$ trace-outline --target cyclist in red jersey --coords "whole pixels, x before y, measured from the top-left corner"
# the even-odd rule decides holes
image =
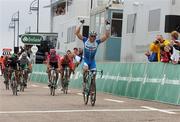
[[[47,70],[49,82],[49,85],[47,86],[51,86],[50,75],[50,70],[53,66],[56,70],[57,75],[56,73],[56,75],[57,77],[61,67],[60,64],[60,56],[57,54],[56,53],[55,49],[50,49],[50,53],[47,57]],[[58,77],[57,78],[58,80]]]

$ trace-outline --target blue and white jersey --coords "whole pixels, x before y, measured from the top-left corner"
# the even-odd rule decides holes
[[[84,37],[83,36],[84,48],[84,58],[87,60],[94,60],[95,58],[95,57],[97,50],[98,47],[101,42],[99,39],[97,39],[92,43],[90,42],[88,38]]]

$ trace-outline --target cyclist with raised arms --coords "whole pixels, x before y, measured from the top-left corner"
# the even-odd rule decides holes
[[[84,20],[79,21],[82,23],[79,27],[78,26],[75,33],[78,38],[82,41],[83,41],[84,45],[84,56],[83,73],[83,88],[85,88],[85,77],[86,71],[91,70],[97,71],[96,70],[96,66],[95,57],[97,50],[97,49],[99,45],[100,44],[104,42],[109,38],[110,32],[110,24],[107,20],[106,23],[106,30],[102,37],[99,39],[96,38],[97,36],[96,32],[92,31],[89,33],[89,37],[87,38],[82,36],[82,34],[80,32],[81,28],[84,23]],[[94,81],[92,82],[95,82],[95,79],[96,75],[94,75]]]

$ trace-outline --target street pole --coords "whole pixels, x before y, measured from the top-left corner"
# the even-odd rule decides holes
[[[37,34],[39,31],[39,0],[37,2]]]
[[[14,23],[14,43],[13,41],[14,53],[15,51],[15,31],[16,29],[15,24],[15,20]]]
[[[20,21],[19,17],[19,10],[17,14],[18,14],[17,17],[18,15],[18,29],[17,32],[18,30],[17,41],[17,47],[19,47],[19,21]]]

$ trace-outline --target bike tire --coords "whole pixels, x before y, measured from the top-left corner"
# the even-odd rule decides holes
[[[86,106],[89,100],[89,94],[90,96],[89,92],[90,94],[89,90],[89,86],[88,81],[85,83],[85,87],[83,92],[84,102],[84,103]]]
[[[5,83],[5,86],[6,90],[9,90],[9,83]]]
[[[89,98],[89,92],[87,92],[86,90],[83,92],[84,104],[87,105]]]
[[[55,87],[53,87],[52,90],[52,96],[55,96]]]
[[[25,89],[24,84],[23,82],[20,86],[20,91],[24,92],[24,87]]]
[[[94,90],[95,91],[90,91],[90,97],[91,105],[94,106],[96,101],[96,85],[94,83],[94,86],[91,84],[90,88],[91,90],[93,86],[94,88]],[[93,92],[93,94],[91,93]]]

